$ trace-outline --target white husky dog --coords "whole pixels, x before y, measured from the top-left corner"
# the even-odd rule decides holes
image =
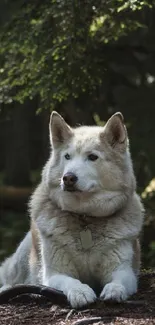
[[[35,191],[30,202],[31,224],[31,229],[19,246],[14,254],[3,263],[0,269],[0,277],[1,291],[8,287],[23,283],[43,284],[63,291],[73,308],[80,307],[95,301],[97,289],[100,290],[100,297],[105,300],[121,301],[126,299],[137,291],[137,280],[140,264],[140,252],[138,238],[143,224],[143,207],[138,196],[135,191],[136,185],[129,149],[127,132],[123,122],[123,117],[121,113],[114,114],[108,121],[104,127],[94,126],[82,126],[72,129],[56,111],[51,114],[50,129],[50,138],[52,149],[51,156],[43,170],[41,183]]]

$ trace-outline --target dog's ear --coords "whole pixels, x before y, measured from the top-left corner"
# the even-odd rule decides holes
[[[50,135],[50,140],[53,147],[57,147],[62,144],[70,138],[73,134],[73,132],[69,125],[68,125],[62,117],[63,116],[59,115],[56,111],[53,111],[50,118],[50,123],[49,127]]]
[[[119,112],[117,112],[108,120],[105,126],[103,134],[104,140],[106,137],[106,139],[111,146],[112,147],[118,147],[121,149],[125,149],[127,145],[127,132],[126,128],[124,124],[124,120],[123,115]]]

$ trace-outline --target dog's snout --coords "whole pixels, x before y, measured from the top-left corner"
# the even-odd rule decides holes
[[[72,186],[76,183],[78,179],[76,175],[74,173],[68,172],[63,176],[63,181],[66,186]]]

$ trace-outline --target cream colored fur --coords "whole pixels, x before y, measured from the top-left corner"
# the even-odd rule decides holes
[[[82,126],[74,129],[67,125],[59,113],[53,112],[50,123],[50,135],[52,150],[50,158],[43,170],[41,183],[34,192],[30,204],[30,211],[32,223],[30,232],[25,238],[13,256],[6,260],[0,268],[0,282],[2,286],[1,290],[19,283],[40,283],[63,291],[67,297],[72,306],[76,308],[95,301],[96,297],[95,289],[99,288],[101,298],[107,300],[112,299],[118,301],[124,300],[137,291],[137,279],[139,271],[140,259],[137,241],[143,224],[143,208],[139,198],[135,191],[136,186],[129,149],[127,134],[122,115],[118,112],[110,118],[104,127],[92,127]],[[65,190],[63,176],[68,172],[73,173],[78,178],[73,192]],[[90,247],[86,248],[82,245],[81,232],[88,229],[92,237]],[[89,160],[92,154],[97,156],[96,161]],[[67,153],[69,158],[64,158]]]

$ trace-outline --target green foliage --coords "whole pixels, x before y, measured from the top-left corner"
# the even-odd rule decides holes
[[[142,198],[145,206],[146,212],[143,234],[143,262],[145,266],[149,265],[150,267],[154,267],[155,263],[155,242],[154,238],[155,228],[155,178],[153,178],[146,188],[142,194]]]
[[[140,23],[137,12],[143,8],[150,5],[150,1],[134,0],[115,0],[107,1],[103,0],[97,1],[61,0],[37,0],[33,2],[20,1],[20,6],[17,0],[14,2],[16,6],[12,16],[1,28],[0,37],[0,102],[9,103],[15,100],[22,102],[27,98],[33,99],[37,94],[41,97],[42,106],[51,108],[57,103],[65,100],[72,96],[77,97],[84,93],[93,95],[100,86],[104,77],[105,72],[108,66],[106,55],[102,49],[102,46],[110,42],[115,42],[130,32],[138,28],[143,28],[143,24]],[[6,2],[8,7],[14,5],[11,0]]]

